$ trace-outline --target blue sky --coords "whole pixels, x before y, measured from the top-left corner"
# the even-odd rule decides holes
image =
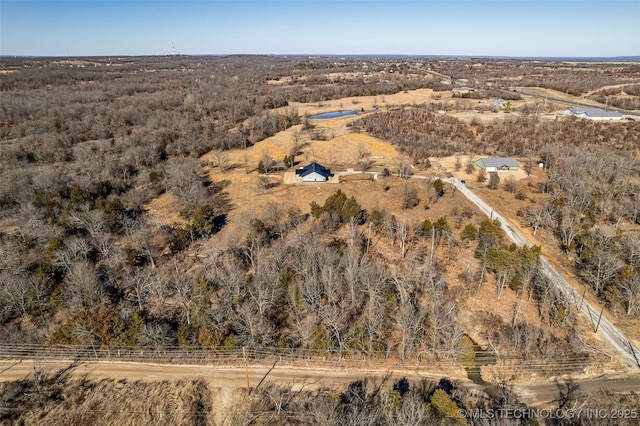
[[[568,0],[472,0],[468,1],[406,0],[352,0],[224,1],[214,0],[182,1],[168,0],[62,1],[0,0],[0,54],[50,56],[159,55],[172,53],[193,54],[372,54],[510,56],[617,56],[640,55],[640,0],[602,0],[590,1]]]

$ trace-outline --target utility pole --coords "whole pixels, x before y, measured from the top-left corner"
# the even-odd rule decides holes
[[[242,347],[243,353],[243,357],[245,369],[246,381],[247,393],[249,396],[250,392],[250,387],[248,371],[247,362],[247,356],[246,347],[244,346]]]
[[[639,368],[640,366],[640,362],[637,357],[632,343],[630,342],[632,341],[628,341],[629,347],[630,345],[631,352],[635,360]]]
[[[582,305],[586,294],[586,285],[583,293],[582,296],[578,310],[579,313],[581,310]]]
[[[603,306],[600,313],[595,330],[596,334],[597,333],[600,323],[602,315],[603,315],[604,306]]]

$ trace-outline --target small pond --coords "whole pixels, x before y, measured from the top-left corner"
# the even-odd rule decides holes
[[[340,111],[328,112],[315,115],[308,117],[311,119],[327,119],[340,117],[352,115],[356,115],[358,111],[354,110],[342,110],[344,111]]]

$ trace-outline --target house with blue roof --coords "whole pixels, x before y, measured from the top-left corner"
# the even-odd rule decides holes
[[[300,179],[304,182],[326,182],[331,176],[330,170],[316,162],[312,162],[312,163],[304,167],[300,168],[296,170],[296,178]]]

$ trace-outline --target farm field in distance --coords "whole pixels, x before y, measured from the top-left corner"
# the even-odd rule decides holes
[[[367,58],[175,55],[151,57],[52,59],[0,58],[0,372],[0,422],[99,422],[89,407],[101,407],[105,424],[126,418],[110,408],[142,391],[154,396],[147,401],[121,405],[129,412],[145,412],[144,422],[295,424],[331,424],[332,419],[370,415],[373,423],[413,424],[408,420],[470,422],[456,410],[622,408],[630,414],[615,424],[635,424],[640,408],[638,392],[597,390],[597,379],[637,383],[640,365],[621,355],[598,330],[602,315],[626,335],[631,353],[640,345],[640,63],[450,58]],[[450,183],[455,177],[535,244],[519,248],[507,238],[503,228]],[[166,364],[238,369],[239,374],[218,384],[215,377],[163,372]],[[583,299],[570,299],[540,270],[543,255]],[[153,380],[141,381],[117,373],[123,362],[151,363]],[[314,161],[331,170],[328,182],[303,182],[296,171]],[[620,112],[614,121],[573,117],[566,111],[589,108]],[[479,166],[484,158],[514,159],[518,170],[491,172]],[[357,114],[316,120],[314,114],[350,110]],[[598,309],[590,319],[579,311],[585,300]],[[252,368],[250,395],[240,367]],[[9,374],[28,365],[33,366],[25,377]],[[100,373],[82,377],[96,362]],[[96,386],[104,397],[89,397]],[[306,368],[314,379],[299,377]],[[554,391],[541,385],[556,381]]]

